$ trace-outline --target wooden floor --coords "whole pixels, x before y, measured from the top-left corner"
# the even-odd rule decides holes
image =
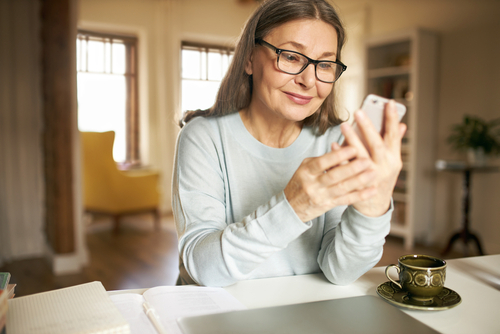
[[[150,217],[139,216],[123,222],[119,236],[112,233],[111,225],[106,221],[98,221],[90,225],[86,239],[89,252],[89,263],[80,274],[53,276],[50,265],[43,259],[36,258],[17,261],[5,264],[0,270],[12,273],[11,282],[16,284],[16,296],[22,296],[93,281],[101,281],[107,290],[111,290],[154,287],[161,285],[175,285],[178,273],[178,261],[177,240],[172,217],[163,217],[161,231],[155,231]],[[418,253],[439,256],[441,250],[430,247],[417,246],[410,252],[404,250],[402,238],[388,237],[384,250],[384,254],[377,266],[385,266],[392,263],[396,263],[399,256],[410,253]],[[447,255],[446,259],[461,257],[461,253],[454,253]]]
[[[109,221],[105,219],[99,219],[89,227],[89,231],[86,238],[89,255],[89,262],[80,274],[75,274],[54,276],[48,262],[44,259],[38,258],[15,261],[0,267],[0,271],[6,271],[11,273],[11,282],[16,284],[16,297],[93,281],[101,281],[107,290],[127,289],[149,287],[164,285],[175,285],[178,273],[178,262],[177,237],[171,217],[162,218],[162,228],[159,232],[154,230],[152,217],[138,215],[137,220],[124,218],[118,235],[114,235]]]

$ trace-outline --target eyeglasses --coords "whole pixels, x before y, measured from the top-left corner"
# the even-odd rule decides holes
[[[295,75],[299,74],[305,70],[309,64],[314,64],[316,78],[320,81],[327,83],[333,83],[338,80],[341,75],[348,67],[339,61],[314,60],[298,52],[277,48],[262,39],[256,39],[255,42],[272,50],[278,55],[277,60],[277,65],[279,70],[285,73]]]

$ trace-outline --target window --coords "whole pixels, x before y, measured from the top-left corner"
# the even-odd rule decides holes
[[[202,45],[184,42],[182,42],[182,105],[181,109],[183,113],[188,110],[207,109],[213,105],[221,82],[229,66],[234,54],[234,50],[222,47]]]
[[[77,76],[78,98],[78,126],[81,131],[115,131],[115,143],[113,149],[113,159],[125,166],[139,164],[137,77],[137,38],[112,35],[86,31],[79,31],[77,37]]]

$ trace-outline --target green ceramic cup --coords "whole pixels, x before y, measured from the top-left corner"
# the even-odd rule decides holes
[[[409,298],[415,303],[424,305],[432,303],[434,297],[440,293],[443,289],[446,276],[446,269],[447,263],[443,260],[435,257],[424,255],[403,255],[398,260],[398,265],[392,264],[386,267],[385,273],[388,279],[403,290],[408,292]],[[395,268],[399,275],[399,282],[390,277],[389,272],[390,268]]]

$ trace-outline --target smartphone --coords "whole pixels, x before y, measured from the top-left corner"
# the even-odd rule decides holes
[[[379,133],[382,131],[384,122],[384,112],[385,106],[389,101],[389,99],[372,94],[369,94],[365,99],[361,107],[366,115],[371,121]],[[396,102],[396,106],[398,114],[399,122],[402,119],[406,112],[406,108],[403,104]],[[366,144],[359,128],[357,125],[356,121],[353,122],[353,128],[356,133],[366,146]]]

